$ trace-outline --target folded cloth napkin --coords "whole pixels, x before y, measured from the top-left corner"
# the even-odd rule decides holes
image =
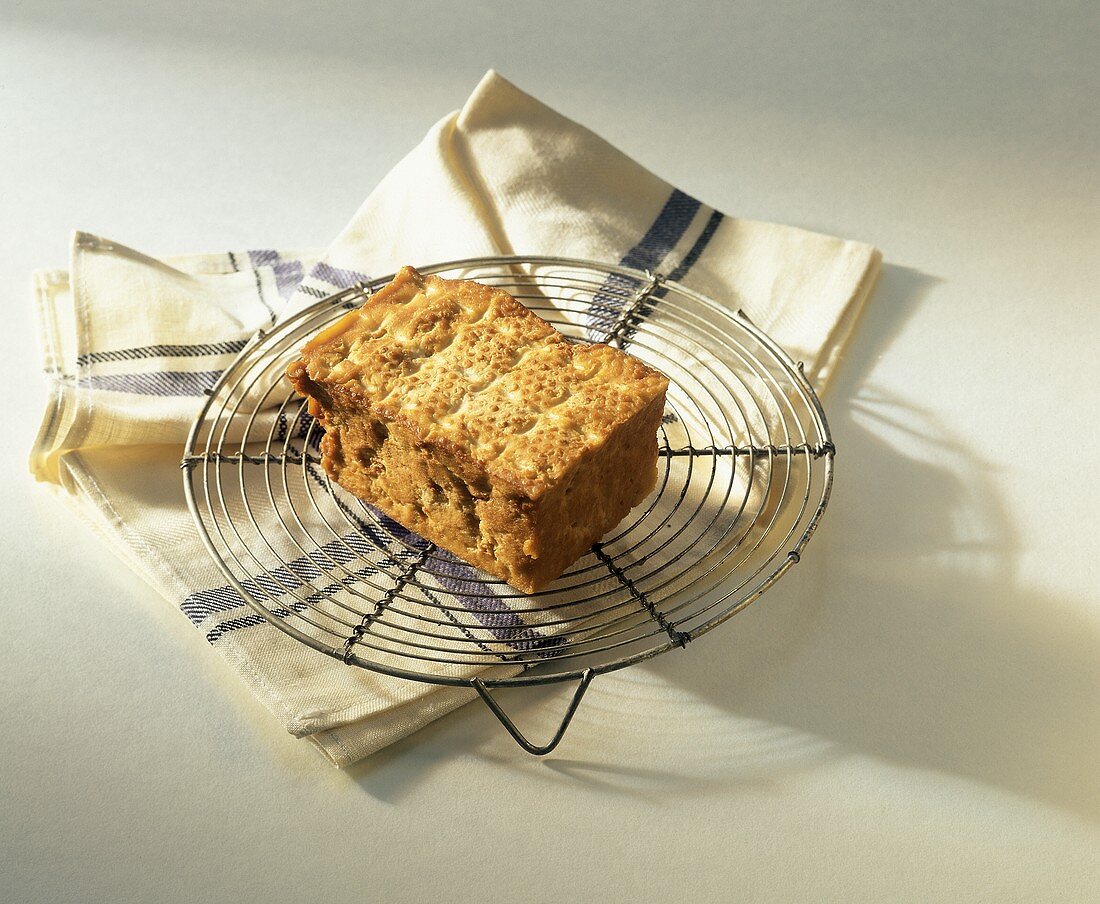
[[[387,175],[324,253],[259,250],[180,256],[157,260],[91,234],[75,234],[69,271],[38,271],[33,278],[44,364],[51,393],[31,459],[31,470],[102,535],[120,557],[189,617],[293,735],[309,738],[335,765],[351,764],[476,697],[473,689],[435,686],[373,674],[317,653],[262,621],[230,587],[204,550],[184,501],[179,470],[181,448],[204,394],[255,332],[339,289],[411,264],[497,254],[548,254],[599,260],[658,271],[746,314],[797,358],[820,389],[828,377],[878,273],[879,255],[871,246],[783,226],[728,217],[662,181],[591,132],[551,110],[490,71],[461,110],[446,117]]]

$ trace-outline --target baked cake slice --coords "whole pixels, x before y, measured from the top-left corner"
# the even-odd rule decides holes
[[[522,591],[534,593],[553,581],[651,492],[656,482],[657,440],[668,382],[662,374],[622,351],[605,345],[574,344],[503,290],[475,282],[424,276],[407,266],[364,304],[312,338],[287,373],[326,432],[321,444],[323,466],[332,480],[420,535]]]

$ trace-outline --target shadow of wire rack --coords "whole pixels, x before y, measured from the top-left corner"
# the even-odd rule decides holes
[[[799,559],[829,500],[835,451],[821,405],[801,368],[746,317],[655,273],[566,258],[517,256],[460,260],[420,268],[421,272],[473,279],[504,288],[575,342],[605,342],[624,348],[670,377],[667,406],[659,437],[658,480],[654,492],[547,590],[527,597],[417,536],[327,480],[317,450],[322,431],[282,375],[306,340],[390,281],[392,274],[330,295],[252,340],[216,384],[190,431],[182,464],[186,497],[203,542],[240,597],[266,620],[308,646],[348,664],[400,679],[474,688],[522,748],[541,756],[557,746],[593,677],[682,647],[750,604]],[[501,708],[491,688],[577,680],[578,686],[554,736],[543,745],[529,741]]]

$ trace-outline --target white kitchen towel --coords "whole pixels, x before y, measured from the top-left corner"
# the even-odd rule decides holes
[[[293,735],[307,737],[337,765],[345,765],[378,750],[475,697],[472,689],[433,686],[366,672],[311,650],[271,626],[249,609],[206,554],[185,504],[179,468],[182,446],[205,393],[255,332],[339,289],[402,266],[492,254],[546,254],[594,259],[658,271],[745,313],[797,358],[820,389],[828,378],[876,277],[880,255],[869,245],[724,215],[664,182],[591,132],[556,113],[490,71],[460,111],[446,117],[387,175],[325,252],[259,250],[173,257],[160,261],[88,233],[75,234],[69,271],[36,272],[34,290],[50,397],[31,461],[32,471],[100,532],[117,554],[184,612]],[[317,556],[330,563],[335,552],[327,548],[288,563],[288,574],[306,583]],[[523,624],[506,606],[501,617]]]

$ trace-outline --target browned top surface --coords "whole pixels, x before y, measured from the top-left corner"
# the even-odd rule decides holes
[[[459,448],[484,464],[491,475],[537,496],[556,483],[580,459],[602,444],[616,427],[665,391],[668,379],[628,354],[605,345],[575,345],[504,291],[471,281],[424,277],[408,266],[365,304],[316,336],[303,350],[302,359],[313,381],[356,384],[377,414],[386,419],[400,419],[425,440]]]

